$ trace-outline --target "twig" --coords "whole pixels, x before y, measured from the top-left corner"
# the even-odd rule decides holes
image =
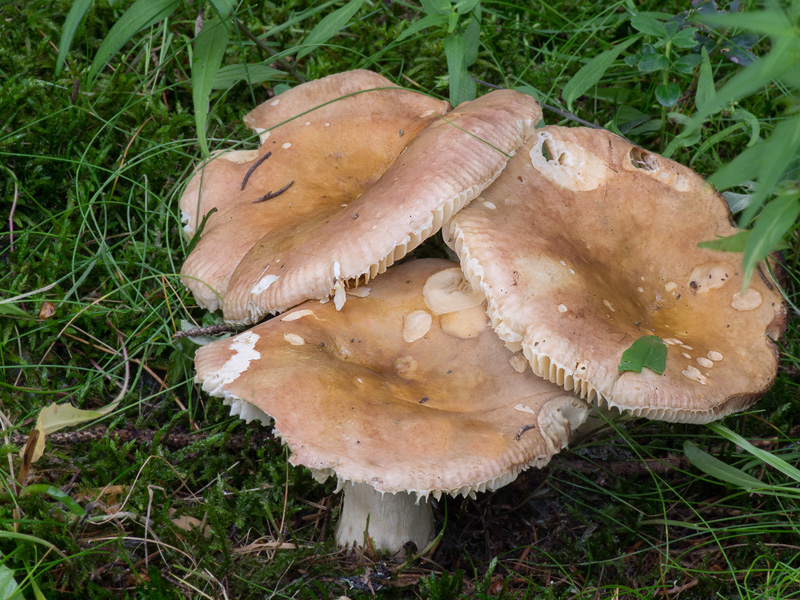
[[[568,119],[579,123],[585,126],[596,129],[607,130],[606,128],[587,121],[571,113],[550,105],[544,103],[540,101],[539,103],[541,107]],[[493,89],[507,89],[473,77],[476,82]]]
[[[269,200],[278,196],[285,192],[287,190],[293,185],[294,181],[290,181],[287,185],[280,189],[275,192],[270,191],[265,195],[252,201],[254,203],[263,202],[261,201]]]
[[[79,443],[96,442],[107,437],[113,438],[123,443],[133,442],[138,445],[147,446],[151,445],[158,431],[147,429],[115,429],[109,434],[106,425],[99,425],[89,429],[78,431],[56,432],[48,435],[49,443],[56,445],[73,445]],[[216,436],[220,433],[192,432],[170,432],[161,438],[161,444],[173,448],[181,448],[189,446],[196,442],[201,442]],[[224,446],[232,451],[243,450],[248,439],[255,449],[272,437],[267,431],[257,430],[249,434],[239,434],[228,437]],[[24,445],[28,438],[28,434],[15,434],[8,437],[8,443],[15,445]]]
[[[225,324],[218,324],[209,326],[190,329],[179,331],[173,335],[173,339],[179,339],[185,337],[195,337],[203,335],[216,335],[222,333],[237,331],[237,328],[231,325]]]
[[[237,18],[233,18],[237,27],[241,32],[258,46],[269,54],[274,57],[277,53],[254,34]],[[276,61],[289,71],[288,72],[300,83],[305,83],[307,80],[303,76],[296,72],[289,62],[282,58],[277,58]]]
[[[9,218],[10,242],[10,252],[14,254],[14,223],[13,219],[18,199],[18,182],[13,172],[9,171],[11,174],[14,181],[14,195]]]
[[[247,183],[250,177],[255,170],[266,160],[271,156],[271,151],[268,151],[265,155],[261,157],[249,168],[244,177],[241,184],[241,190],[244,190]]]

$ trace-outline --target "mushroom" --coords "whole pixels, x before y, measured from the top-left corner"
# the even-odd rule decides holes
[[[368,71],[358,70],[333,75],[300,85],[260,105],[244,118],[245,123],[260,135],[260,149],[224,152],[198,168],[188,183],[179,203],[187,235],[193,235],[204,217],[208,217],[199,242],[182,267],[182,279],[200,305],[212,311],[220,308],[235,269],[244,256],[263,238],[282,244],[311,223],[329,219],[372,186],[419,131],[449,108],[446,103],[397,87],[384,77]],[[262,289],[269,285],[270,276],[259,279]]]
[[[279,313],[307,299],[327,299],[330,295],[339,309],[345,302],[347,289],[367,282],[440,229],[442,223],[473,198],[500,173],[508,159],[542,116],[535,99],[513,91],[497,91],[457,108],[446,116],[435,120],[404,147],[392,147],[400,156],[384,174],[385,160],[380,161],[381,171],[361,164],[373,165],[373,146],[388,143],[374,133],[371,118],[383,117],[383,107],[400,104],[392,98],[381,99],[380,93],[418,95],[393,88],[361,94],[347,100],[380,101],[380,105],[353,110],[349,117],[332,115],[329,122],[340,126],[330,136],[321,125],[323,139],[303,140],[294,129],[273,128],[260,153],[268,147],[292,156],[283,163],[268,162],[249,178],[253,196],[282,187],[288,180],[295,183],[278,197],[263,203],[239,202],[209,222],[203,237],[181,272],[200,302],[211,308],[219,307],[218,294],[226,321],[239,324],[256,322],[268,313]],[[413,112],[419,126],[434,118],[434,109]],[[404,127],[395,125],[389,132],[405,131]],[[316,116],[314,112],[291,123]],[[402,134],[403,145],[412,136]],[[339,102],[324,107],[332,110]],[[240,172],[250,167],[243,162]],[[202,291],[206,283],[211,293]]]
[[[275,433],[291,448],[291,463],[308,467],[319,480],[334,474],[345,493],[336,537],[340,545],[361,545],[368,534],[376,547],[399,553],[408,540],[423,549],[433,536],[433,522],[429,498],[493,490],[510,482],[524,469],[543,466],[567,444],[570,432],[584,421],[589,407],[584,401],[531,374],[523,357],[506,349],[489,326],[482,295],[471,290],[456,263],[437,259],[415,260],[393,268],[372,283],[366,296],[351,298],[340,312],[330,303],[308,302],[236,336],[200,348],[196,354],[197,378],[206,392],[219,397],[244,419],[274,420]]]
[[[513,349],[522,349],[534,373],[596,402],[641,416],[669,421],[708,422],[749,406],[769,388],[777,370],[776,340],[785,328],[787,311],[776,287],[763,273],[742,293],[741,255],[699,248],[697,243],[736,233],[725,200],[690,169],[636,147],[607,131],[546,126],[531,137],[492,186],[445,227],[445,240],[456,251],[470,283],[485,294],[494,330]],[[666,369],[662,376],[646,368],[641,373],[617,371],[621,355],[638,337],[656,335],[667,345]]]

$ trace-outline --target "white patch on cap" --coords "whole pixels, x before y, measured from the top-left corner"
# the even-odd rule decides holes
[[[337,311],[340,311],[344,305],[346,301],[346,292],[342,280],[338,280],[334,286],[334,305]]]
[[[665,291],[670,292],[674,290],[678,287],[677,285],[674,281],[670,281],[664,286],[665,290]]]
[[[403,333],[403,337],[406,342],[411,343],[425,336],[430,330],[432,323],[432,318],[431,314],[423,310],[418,310],[412,312],[404,317]]]
[[[276,99],[270,103],[271,106],[275,106],[279,104],[280,100],[278,99]]]
[[[287,149],[291,148],[292,144],[289,142],[285,142],[287,143],[283,143],[281,147],[283,148],[281,149]]]
[[[263,277],[251,288],[250,293],[253,294],[259,294],[263,292],[269,288],[275,281],[279,279],[279,276],[270,274]]]
[[[720,361],[724,358],[722,354],[716,351],[709,351],[707,355],[710,360],[715,361]]]
[[[528,406],[524,404],[520,403],[519,403],[514,406],[515,410],[532,414],[532,415],[536,415],[536,412]]]
[[[460,267],[444,269],[428,277],[423,287],[424,302],[433,313],[439,315],[466,309],[481,305],[484,301],[484,294],[479,290],[473,290],[470,284],[464,277]]]
[[[326,122],[324,125],[325,127],[329,127],[331,124],[330,122]]]
[[[611,302],[605,299],[603,299],[603,303],[607,308],[613,312],[615,312],[615,310]]]
[[[606,162],[587,149],[571,141],[554,136],[552,132],[539,130],[536,142],[529,153],[532,166],[543,176],[561,187],[574,191],[589,191],[595,189],[608,178],[608,168]],[[545,157],[545,150],[548,158]]]
[[[687,369],[683,370],[681,374],[689,379],[697,382],[702,385],[706,385],[707,381],[705,377],[700,372],[696,367],[692,366],[688,366]]]
[[[693,293],[705,293],[723,286],[727,283],[730,273],[736,272],[731,265],[724,263],[706,264],[695,267],[689,277],[688,284]]]
[[[699,357],[695,360],[697,360],[698,364],[706,368],[711,368],[715,365],[714,364],[710,359],[703,357]]]
[[[750,287],[743,296],[739,291],[735,293],[732,298],[731,305],[735,310],[742,311],[748,311],[756,309],[761,305],[762,300],[761,294],[756,290]]]
[[[313,316],[316,318],[312,310],[308,309],[303,309],[291,313],[286,315],[281,318],[281,321],[285,321],[288,322],[297,320],[306,316]]]
[[[362,286],[360,287],[346,290],[346,294],[357,297],[362,297],[360,298],[366,297],[370,294],[371,290],[370,286]]]
[[[284,340],[293,345],[297,346],[304,345],[305,341],[300,335],[292,333],[287,333],[283,335]]]
[[[640,293],[643,293],[644,291],[645,290],[641,287],[637,287],[637,291]]]
[[[311,125],[311,121],[306,121],[305,124],[307,126]]]
[[[693,350],[693,347],[687,344],[680,343],[681,347],[687,350]]]
[[[516,372],[521,374],[527,371],[529,364],[522,354],[516,353],[508,360],[511,366]]]
[[[487,208],[492,210],[496,209],[496,205],[493,203],[489,201],[483,201],[483,205]]]
[[[559,312],[564,313],[568,311],[568,310],[567,306],[563,304],[559,304],[557,308]]]
[[[683,357],[690,360],[692,359],[692,357],[689,353],[685,352],[682,352]]]
[[[203,390],[213,395],[222,395],[221,387],[232,382],[248,369],[251,362],[260,358],[261,354],[253,348],[259,339],[259,335],[251,331],[247,331],[230,339],[229,348],[235,352],[222,366],[218,371],[207,376],[203,381]]]

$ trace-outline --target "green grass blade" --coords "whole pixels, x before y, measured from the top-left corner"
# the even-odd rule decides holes
[[[75,33],[92,4],[94,0],[74,0],[65,20],[62,30],[54,76],[58,77],[61,73]]]
[[[775,36],[781,36],[793,33],[793,26],[787,17],[780,10],[770,9],[771,10],[723,14],[719,12],[710,14],[698,14],[697,20],[707,25],[740,28],[764,35]]]
[[[748,286],[756,265],[768,255],[782,239],[784,235],[794,224],[800,214],[800,201],[796,192],[795,194],[779,197],[769,202],[762,210],[745,245],[743,260],[743,292]]]
[[[703,451],[690,441],[684,441],[684,452],[687,458],[694,466],[708,475],[734,485],[748,490],[761,489],[765,487],[764,483],[757,479]]]
[[[228,21],[215,16],[211,21],[206,23],[195,41],[192,68],[192,77],[193,99],[198,139],[203,155],[207,157],[209,153],[206,136],[206,125],[209,106],[209,97],[214,85],[214,81],[225,53],[230,35],[230,27]]]
[[[347,25],[350,20],[361,7],[365,0],[350,0],[347,4],[323,18],[311,31],[302,43],[303,47],[298,53],[297,60],[299,60],[307,55],[315,49],[318,45],[323,44],[336,34]]]
[[[419,32],[420,31],[429,27],[434,27],[443,25],[447,23],[448,19],[446,15],[435,14],[426,16],[414,22],[397,37],[396,41],[401,41],[406,38]]]
[[[260,63],[253,64],[241,64],[227,65],[218,69],[212,81],[212,90],[218,90],[227,89],[241,81],[245,81],[249,84],[261,83],[268,80],[285,75],[285,73],[266,64]]]
[[[574,101],[599,82],[603,76],[620,54],[641,37],[637,35],[599,54],[584,65],[565,85],[562,92],[562,97],[566,103],[568,110],[572,111]]]
[[[59,501],[75,515],[81,517],[85,515],[86,511],[74,500],[66,493],[58,488],[47,484],[33,484],[22,489],[20,493],[20,497],[30,494],[43,494],[48,495]]]
[[[89,71],[87,87],[91,87],[97,75],[105,66],[110,59],[115,54],[138,32],[170,16],[177,8],[180,0],[136,0],[113,26],[99,48]]]
[[[707,427],[716,433],[739,446],[752,455],[779,471],[783,473],[798,483],[800,483],[800,471],[777,456],[771,453],[756,447],[751,444],[744,438],[723,425],[715,423],[707,424]]]

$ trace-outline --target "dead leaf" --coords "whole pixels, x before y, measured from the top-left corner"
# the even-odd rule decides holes
[[[46,300],[42,305],[39,315],[39,320],[45,320],[50,318],[56,313],[56,308],[54,304]]]

